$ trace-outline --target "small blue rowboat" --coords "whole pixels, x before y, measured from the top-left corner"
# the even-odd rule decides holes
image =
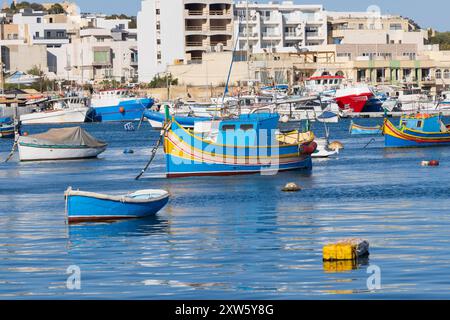
[[[154,215],[168,203],[169,197],[169,192],[162,190],[143,190],[133,193],[121,196],[114,196],[81,191],[74,191],[70,186],[65,193],[66,207],[66,213],[69,223],[89,222],[110,221],[125,219],[141,218],[147,216]]]
[[[352,121],[350,127],[350,131],[351,135],[377,135],[382,133],[383,128],[382,126],[368,127],[361,126],[356,124]]]
[[[150,110],[146,110],[143,115],[147,118],[150,124],[154,129],[158,129],[163,128],[163,125],[166,120],[165,114],[160,112]],[[188,116],[183,116],[175,115],[174,118],[176,122],[185,128],[194,128],[196,122],[211,121],[211,118],[202,117]]]

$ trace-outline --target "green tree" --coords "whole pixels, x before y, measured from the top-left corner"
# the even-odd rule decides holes
[[[450,50],[450,32],[436,32],[435,36],[431,38],[431,43],[434,44],[439,44],[441,50]]]
[[[148,85],[149,88],[163,88],[167,87],[167,84],[174,85],[178,85],[178,79],[174,78],[173,77],[170,73],[169,75],[165,75],[161,77],[160,75],[156,75]]]
[[[53,4],[48,11],[49,14],[61,14],[66,13],[66,12],[62,6],[58,3],[54,4]]]

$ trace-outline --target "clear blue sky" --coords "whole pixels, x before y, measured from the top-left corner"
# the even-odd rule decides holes
[[[353,0],[304,0],[306,1],[293,0],[297,3],[308,4],[323,4],[327,10],[342,11],[365,11],[371,5],[376,5],[380,7],[383,13],[387,13],[403,15],[411,18],[424,28],[431,27],[441,31],[450,31],[450,0]],[[81,12],[94,12],[110,14],[113,13],[124,13],[130,15],[136,15],[140,7],[141,0],[79,0],[76,1],[81,8]],[[43,0],[37,2],[51,2],[48,0]],[[259,3],[267,2],[260,0]],[[162,0],[166,2],[172,0]]]

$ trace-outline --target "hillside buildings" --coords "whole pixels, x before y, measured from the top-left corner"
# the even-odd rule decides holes
[[[142,0],[137,19],[137,29],[130,28],[132,20],[124,18],[113,18],[98,14],[81,14],[75,3],[65,2],[61,3],[67,12],[63,14],[49,14],[45,11],[22,10],[14,14],[0,13],[0,41],[3,65],[6,72],[25,71],[37,66],[50,79],[69,80],[79,83],[97,83],[106,80],[115,80],[119,82],[149,82],[156,76],[169,72],[184,85],[216,86],[225,82],[231,60],[235,62],[231,78],[232,82],[280,83],[293,84],[300,83],[312,75],[331,74],[343,75],[351,82],[418,86],[435,91],[450,85],[450,54],[429,43],[430,31],[421,29],[413,20],[396,15],[384,15],[375,7],[365,12],[332,12],[320,5],[297,4],[292,1],[271,1],[263,3],[252,1],[212,0]],[[43,8],[49,8],[53,4],[45,4]]]

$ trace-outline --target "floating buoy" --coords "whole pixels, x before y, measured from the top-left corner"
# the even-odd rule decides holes
[[[126,149],[122,152],[125,154],[133,154],[134,152],[134,150],[130,149]]]
[[[333,151],[338,151],[342,149],[344,149],[344,145],[341,142],[337,141],[333,141],[335,142],[331,142],[328,146],[329,149]]]
[[[355,260],[360,257],[369,256],[369,242],[365,240],[357,239],[346,239],[338,242],[334,244],[328,244],[323,247],[323,261]]]
[[[124,126],[125,131],[135,131],[135,127],[134,127],[133,123],[129,122],[130,123],[126,123]]]
[[[301,187],[300,187],[295,183],[290,183],[286,184],[284,188],[281,190],[284,192],[296,192],[301,191]]]
[[[29,133],[25,131],[25,133],[24,131],[22,135],[24,136],[28,136],[29,134]]]
[[[125,113],[125,108],[124,107],[120,107],[119,109],[120,113]]]
[[[430,160],[432,161],[422,161],[421,164],[423,166],[439,166],[440,162],[439,164],[439,161],[435,160]]]

